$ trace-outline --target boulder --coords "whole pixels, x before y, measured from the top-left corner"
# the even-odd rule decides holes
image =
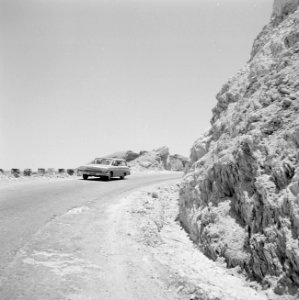
[[[31,176],[32,174],[32,170],[28,168],[26,170],[25,168],[23,172],[24,176]]]
[[[181,155],[176,154],[174,155],[170,155],[169,157],[169,161],[168,166],[169,164],[169,170],[174,171],[184,171],[186,168],[188,164],[189,160],[188,158]]]
[[[74,169],[67,169],[67,174],[71,176],[74,175],[75,171]]]
[[[55,168],[48,168],[47,170],[47,174],[50,175],[55,175],[56,173]]]
[[[196,162],[204,156],[207,152],[209,142],[210,138],[207,132],[203,134],[194,142],[194,143],[191,149],[190,154],[190,163],[192,164]]]
[[[21,169],[13,168],[11,170],[11,174],[15,177],[19,177],[21,173],[20,170]]]
[[[45,175],[46,171],[45,168],[38,168],[37,173],[39,173],[37,174],[41,176]]]

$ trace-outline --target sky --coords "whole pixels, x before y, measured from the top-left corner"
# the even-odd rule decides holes
[[[150,150],[166,145],[172,154],[189,155],[192,144],[210,126],[211,112],[216,103],[215,97],[222,85],[248,61],[253,40],[270,19],[273,0],[64,0],[0,0],[0,168],[74,168],[97,157],[123,150]]]

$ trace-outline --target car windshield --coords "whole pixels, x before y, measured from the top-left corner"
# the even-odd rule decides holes
[[[95,164],[107,165],[111,165],[112,161],[112,159],[96,159],[92,162]]]

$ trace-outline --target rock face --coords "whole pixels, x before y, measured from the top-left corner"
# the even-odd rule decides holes
[[[295,294],[299,285],[299,99],[299,20],[298,1],[282,0],[274,2],[274,11],[270,23],[265,27],[255,40],[249,61],[240,72],[226,83],[216,97],[218,101],[213,111],[210,130],[195,142],[191,150],[190,166],[184,178],[180,192],[180,220],[194,242],[198,244],[205,254],[215,260],[222,257],[226,262],[228,267],[238,266],[247,272],[248,276],[261,282],[266,287],[272,286],[277,294],[287,293]]]
[[[173,171],[184,171],[187,166],[189,162],[189,159],[181,155],[176,154],[174,155],[169,155],[168,164],[168,165],[167,169]]]
[[[129,166],[134,170],[140,171],[147,170],[162,171],[160,170],[183,171],[186,167],[189,159],[181,155],[176,154],[174,155],[170,155],[168,147],[164,146],[157,149],[150,151],[141,151],[138,153],[131,151],[132,150],[118,152],[108,155],[107,157],[119,158],[123,158],[127,161]]]
[[[299,4],[299,0],[276,0],[274,1],[273,12],[273,16],[275,19],[279,18],[276,21],[276,23],[280,22],[288,16],[289,14],[295,12]]]
[[[150,151],[144,151],[140,152],[140,156],[134,160],[129,163],[129,164],[133,169],[141,171],[144,170],[164,170],[179,171],[183,171],[187,165],[188,159],[185,157],[177,154],[173,155],[170,155],[168,147],[164,146],[157,149]]]
[[[124,151],[116,152],[112,154],[106,156],[106,157],[119,158],[125,159],[128,163],[129,162],[135,159],[140,156],[140,153],[137,153],[130,150],[126,150],[128,151]]]
[[[129,164],[130,166],[135,168],[138,169],[143,169],[160,170],[164,170],[168,169],[168,163],[169,151],[168,147],[163,147],[147,152],[144,151],[140,156],[130,163]]]

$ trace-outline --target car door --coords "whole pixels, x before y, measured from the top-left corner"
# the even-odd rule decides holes
[[[128,175],[129,174],[128,169],[128,168],[125,161],[123,160],[121,160],[119,166],[120,164],[120,169],[121,175],[119,176],[124,176],[124,174]]]
[[[118,173],[117,170],[116,162],[114,159],[111,164],[110,169],[113,173],[113,176],[118,176],[117,173]]]
[[[119,177],[120,175],[121,177],[123,172],[121,170],[120,161],[118,160],[114,160],[113,163],[113,172],[114,176]]]

